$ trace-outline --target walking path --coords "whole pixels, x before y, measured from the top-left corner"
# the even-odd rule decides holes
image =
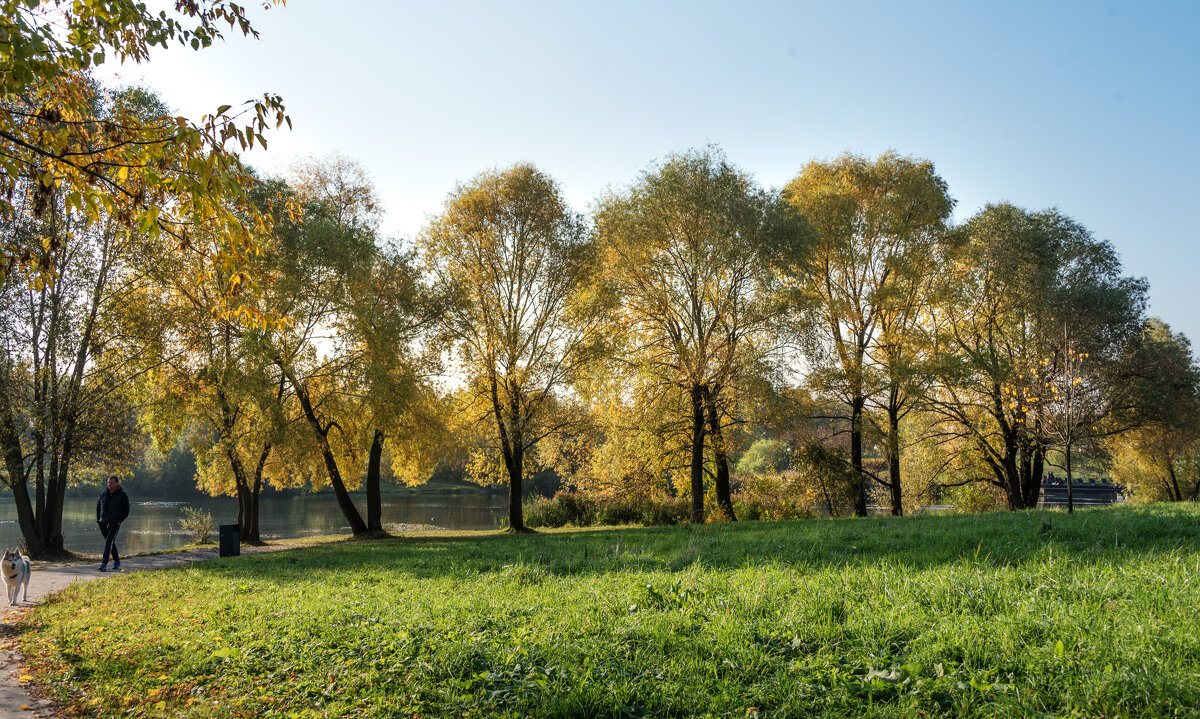
[[[136,556],[123,558],[121,572],[99,573],[97,560],[68,563],[34,563],[27,601],[20,601],[24,595],[19,596],[17,606],[8,607],[6,595],[0,595],[0,605],[3,609],[0,626],[0,719],[19,718],[25,719],[55,717],[56,713],[53,704],[30,694],[27,684],[29,680],[24,669],[24,662],[15,641],[17,623],[23,614],[50,595],[66,588],[74,582],[108,579],[132,572],[161,569],[216,558],[217,547],[167,554]],[[301,546],[296,543],[258,547],[244,546],[240,549],[245,554],[291,549]]]

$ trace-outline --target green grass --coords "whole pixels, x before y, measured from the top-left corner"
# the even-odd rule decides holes
[[[32,613],[19,638],[37,680],[58,701],[85,716],[580,716],[881,717],[938,716],[1197,716],[1200,705],[1200,510],[1192,506],[1153,506],[1060,513],[1026,513],[554,532],[537,535],[424,536],[366,543],[342,543],[226,560],[78,585]]]

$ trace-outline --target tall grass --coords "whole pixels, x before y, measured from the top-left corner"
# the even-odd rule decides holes
[[[1200,706],[1200,634],[1195,630],[1200,584],[1200,511],[1188,505],[1081,511],[1072,516],[1052,512],[550,532],[534,536],[489,535],[403,538],[237,558],[73,587],[32,614],[20,638],[35,675],[52,697],[84,716],[522,716],[849,716],[1194,716]]]

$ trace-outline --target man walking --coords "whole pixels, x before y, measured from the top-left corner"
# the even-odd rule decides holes
[[[101,495],[97,504],[97,522],[101,531],[105,538],[105,544],[99,571],[106,572],[110,554],[113,561],[113,571],[119,570],[121,564],[115,540],[121,524],[128,516],[130,509],[129,500],[126,494],[120,486],[116,476],[112,476],[107,479],[105,491]]]

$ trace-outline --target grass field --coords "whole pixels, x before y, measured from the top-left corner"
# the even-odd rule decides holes
[[[556,532],[527,536],[493,534],[426,536],[367,543],[339,543],[76,585],[32,614],[19,637],[37,682],[66,707],[85,716],[668,716],[791,717],[1028,716],[1168,716],[1200,714],[1200,510],[1193,506],[1152,506],[1064,513],[1037,512]]]

